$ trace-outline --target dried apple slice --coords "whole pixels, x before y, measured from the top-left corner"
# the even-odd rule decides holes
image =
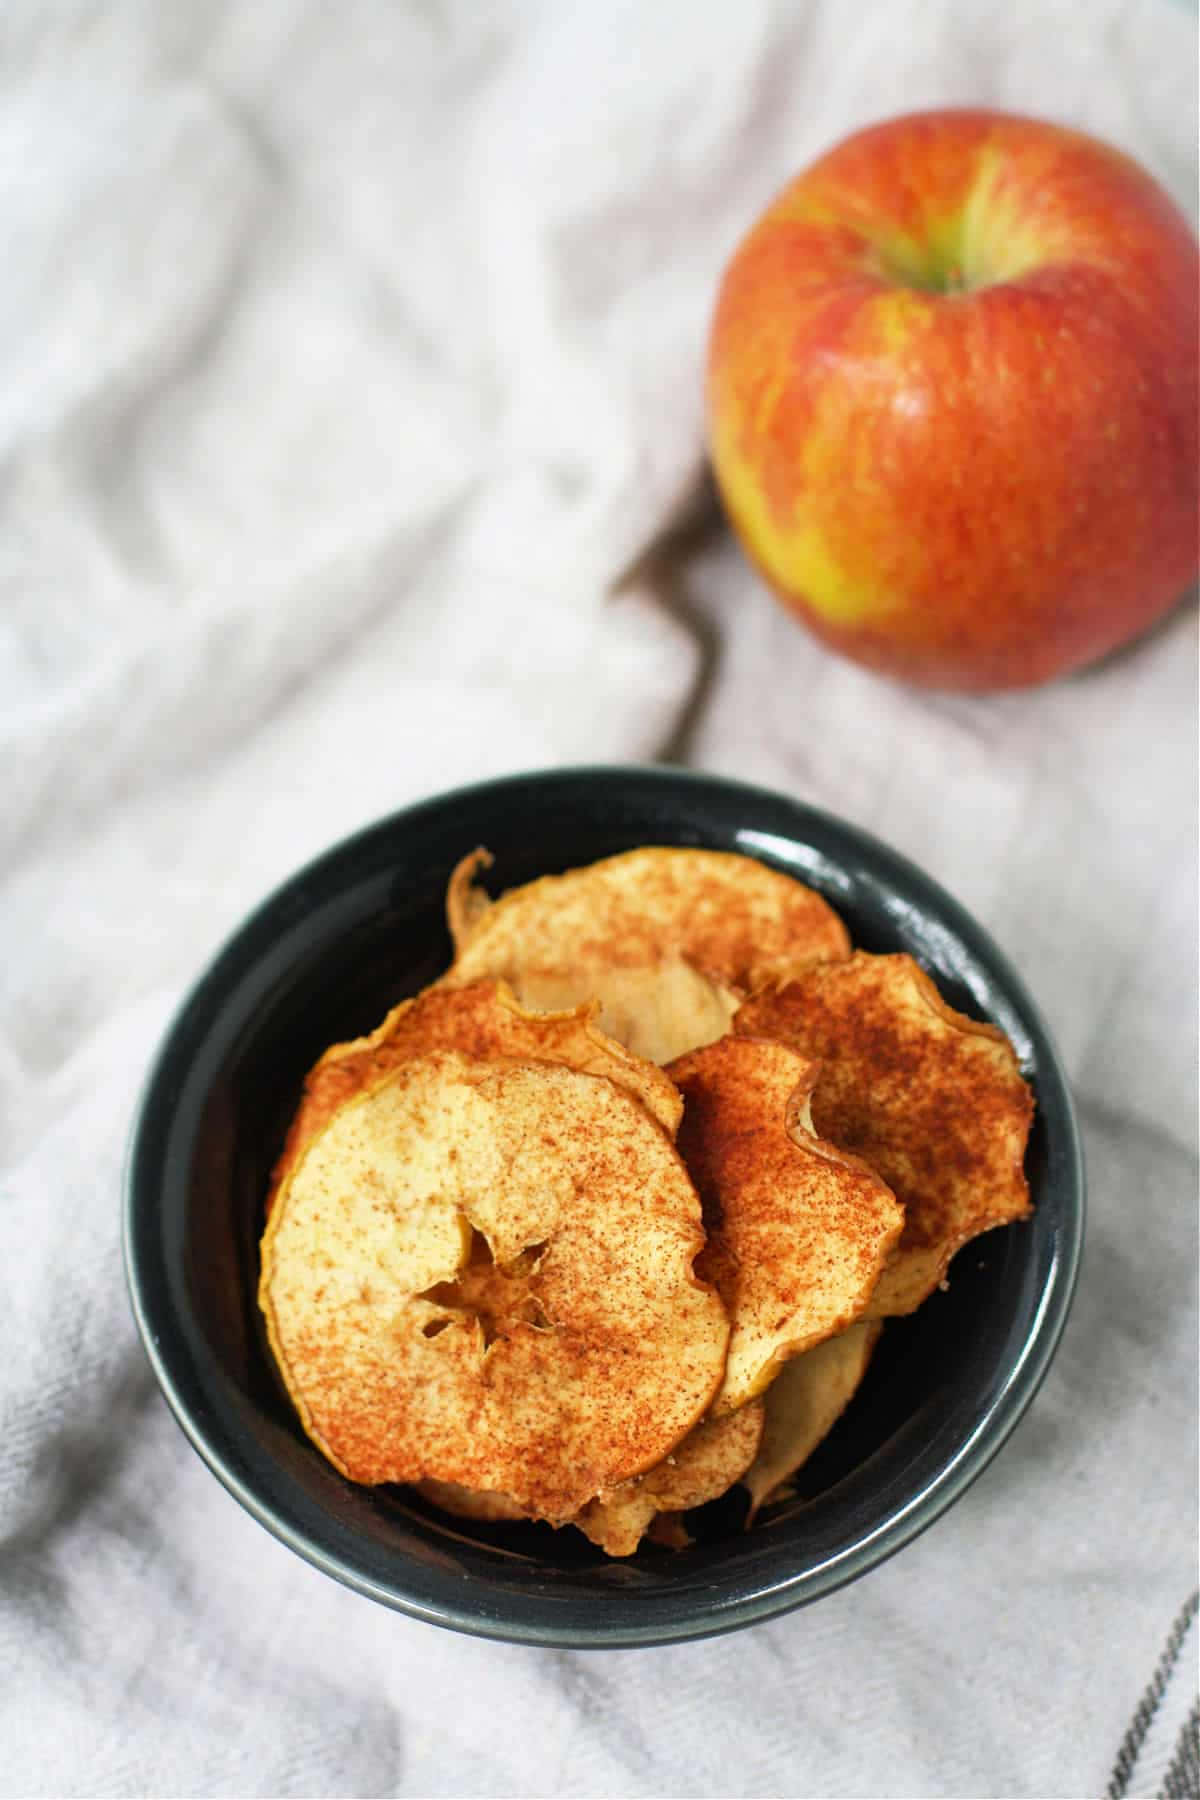
[[[598,1009],[598,1020],[605,1033],[651,1063],[665,1064],[683,1052],[725,1036],[740,999],[737,994],[694,969],[680,957],[670,955],[654,965],[596,968],[589,973],[532,971],[519,979],[522,1002],[533,1010],[552,1009],[577,1004],[585,990]]]
[[[548,1062],[488,1062],[441,1050],[404,1063],[340,1108],[287,1169],[263,1238],[260,1296],[272,1349],[306,1432],[345,1476],[366,1484],[433,1479],[504,1495],[532,1515],[563,1523],[594,1498],[660,1462],[704,1414],[723,1376],[729,1328],[721,1300],[692,1268],[703,1241],[699,1202],[667,1132],[636,1098],[604,1077]]]
[[[764,1395],[764,1427],[758,1452],[740,1481],[750,1492],[752,1505],[746,1523],[750,1525],[761,1506],[774,1495],[776,1490],[801,1468],[841,1416],[862,1381],[882,1328],[881,1321],[861,1319],[843,1332],[786,1363]]]
[[[677,1089],[657,1067],[637,1057],[598,1029],[594,1004],[558,1014],[533,1013],[522,1010],[506,983],[486,979],[459,989],[432,988],[394,1008],[375,1032],[363,1038],[330,1047],[307,1076],[301,1102],[274,1172],[268,1204],[300,1152],[350,1098],[387,1078],[392,1070],[417,1056],[441,1049],[457,1050],[480,1061],[507,1059],[560,1063],[610,1079],[638,1098],[673,1137],[683,1109]]]
[[[757,1453],[763,1430],[763,1403],[756,1400],[734,1413],[700,1422],[657,1467],[592,1501],[572,1522],[594,1543],[616,1558],[633,1554],[657,1515],[683,1512],[723,1495],[746,1471]]]
[[[722,1496],[738,1479],[744,1479],[758,1452],[763,1435],[764,1403],[757,1399],[735,1413],[699,1422],[660,1464],[588,1504],[572,1522],[609,1555],[619,1557],[633,1554],[644,1536],[670,1548],[683,1548],[690,1541],[676,1515]],[[415,1485],[419,1494],[453,1516],[486,1522],[520,1520],[528,1517],[507,1495],[473,1491],[450,1483],[426,1480]]]
[[[945,1003],[930,977],[906,954],[875,956],[860,952],[840,965],[808,969],[779,987],[762,993],[741,1008],[734,1022],[735,1032],[778,1038],[821,1064],[811,1104],[815,1127],[822,1136],[869,1161],[904,1203],[907,1217],[897,1256],[882,1277],[869,1311],[879,1317],[911,1312],[939,1285],[956,1250],[979,1233],[1029,1215],[1031,1207],[1023,1160],[1034,1103],[1007,1038],[998,1029],[960,1014]]]
[[[683,1094],[685,1107],[678,1145],[701,1197],[708,1242],[697,1268],[718,1288],[730,1314],[732,1329],[725,1377],[712,1409],[717,1414],[734,1410],[768,1386],[780,1364],[843,1329],[864,1312],[904,1223],[901,1206],[873,1168],[816,1137],[807,1109],[818,1068],[783,1043],[729,1037],[677,1060],[667,1070]]]
[[[446,892],[446,918],[456,952],[460,951],[481,918],[495,904],[485,890],[477,885],[476,878],[480,871],[493,865],[494,859],[491,853],[482,846],[461,859],[452,872]]]
[[[504,977],[525,1005],[559,1007],[594,998],[601,1004],[600,1026],[637,1053],[660,1064],[725,1034],[739,996],[750,992],[781,969],[850,953],[844,925],[822,898],[803,884],[746,856],[695,849],[647,847],[513,889],[491,904],[472,884],[488,853],[478,850],[459,864],[450,881],[446,910],[456,945],[456,961],[444,981],[457,986],[485,975]]]
[[[508,1496],[501,1493],[476,1491],[456,1483],[427,1479],[411,1484],[419,1495],[442,1510],[455,1516],[482,1522],[507,1522],[527,1519],[528,1515]]]

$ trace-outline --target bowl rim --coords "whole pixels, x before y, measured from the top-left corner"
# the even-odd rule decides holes
[[[790,794],[725,776],[668,764],[562,764],[461,784],[391,812],[336,841],[274,886],[223,939],[182,995],[159,1041],[133,1108],[122,1175],[122,1248],[126,1288],[139,1335],[161,1392],[182,1431],[211,1472],[249,1514],[303,1559],[350,1589],[416,1619],[484,1639],[555,1648],[636,1648],[715,1636],[775,1617],[834,1592],[892,1557],[941,1517],[986,1468],[1011,1436],[1044,1380],[1065,1328],[1078,1281],[1086,1221],[1086,1169],[1071,1090],[1054,1040],[1024,981],[988,932],[952,894],[908,857],[859,825]],[[435,1604],[380,1581],[300,1528],[239,1474],[219,1442],[220,1420],[206,1426],[185,1403],[160,1337],[160,1321],[170,1308],[145,1282],[135,1242],[137,1219],[146,1202],[139,1163],[152,1118],[168,1100],[161,1090],[187,1025],[244,943],[298,890],[373,840],[387,838],[428,816],[499,790],[537,789],[550,782],[719,791],[725,799],[787,807],[799,830],[808,824],[843,837],[888,869],[896,885],[918,894],[953,932],[977,944],[1029,1027],[1036,1047],[1039,1086],[1052,1092],[1059,1131],[1061,1231],[1032,1325],[999,1394],[955,1452],[920,1490],[873,1529],[816,1565],[795,1570],[731,1600],[713,1599],[708,1610],[687,1617],[577,1628],[503,1618],[451,1602]]]

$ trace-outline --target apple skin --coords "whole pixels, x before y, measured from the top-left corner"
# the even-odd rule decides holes
[[[745,549],[783,601],[823,640],[866,666],[920,685],[973,690],[1031,686],[1088,663],[1147,628],[1178,599],[1198,571],[1199,255],[1190,227],[1158,185],[1128,157],[1075,130],[982,110],[904,116],[861,131],[835,148],[783,190],[737,249],[724,273],[710,335],[707,400],[710,453],[723,500]]]

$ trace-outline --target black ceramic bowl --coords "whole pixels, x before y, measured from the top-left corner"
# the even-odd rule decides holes
[[[1059,1340],[1075,1280],[1083,1226],[1083,1172],[1071,1101],[1052,1042],[1021,982],[982,929],[921,871],[861,831],[781,796],[717,779],[658,769],[598,768],[536,774],[479,785],[415,806],[351,838],[293,877],[244,924],[200,979],[169,1032],[147,1086],[132,1140],[125,1201],[126,1265],[135,1314],[159,1382],[184,1431],[220,1480],[263,1525],[320,1568],[370,1597],[429,1621],[498,1639],[570,1646],[621,1646],[668,1641],[730,1630],[813,1600],[880,1563],[938,1517],[986,1466],[1032,1399]],[[632,1560],[609,1561],[570,1528],[453,1524],[401,1488],[362,1489],[343,1480],[304,1437],[273,1370],[254,1297],[265,1186],[306,1071],[327,1044],[371,1029],[393,1003],[433,980],[450,959],[442,897],[452,865],[480,842],[492,848],[497,889],[646,843],[747,852],[812,884],[841,912],[857,945],[872,951],[908,950],[929,969],[952,1005],[1000,1024],[1014,1044],[1038,1100],[1027,1164],[1036,1210],[1031,1221],[983,1236],[955,1261],[952,1282],[910,1318],[889,1322],[867,1378],[844,1418],[803,1472],[800,1495],[745,1532],[736,1492],[690,1518],[696,1545],[680,1554],[645,1545]]]

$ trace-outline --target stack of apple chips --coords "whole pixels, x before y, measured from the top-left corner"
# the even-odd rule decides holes
[[[886,1317],[912,1312],[944,1280],[951,1257],[969,1238],[1030,1212],[1022,1161],[1034,1103],[1002,1033],[952,1010],[910,956],[854,953],[841,920],[817,893],[746,856],[648,847],[488,898],[475,881],[486,852],[470,855],[451,876],[447,907],[456,953],[447,975],[360,1040],[331,1047],[311,1072],[272,1181],[259,1293],[274,1356],[307,1435],[349,1480],[414,1484],[431,1502],[458,1516],[573,1524],[610,1555],[630,1555],[644,1537],[679,1546],[689,1541],[680,1516],[743,1482],[754,1514],[791,1479],[853,1398]]]

